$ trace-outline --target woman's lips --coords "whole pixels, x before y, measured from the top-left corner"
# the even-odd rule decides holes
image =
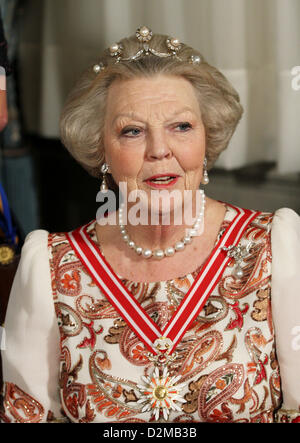
[[[151,187],[156,188],[167,188],[173,186],[178,180],[180,176],[179,175],[170,173],[172,174],[160,174],[153,176],[150,177],[143,181],[146,183]]]

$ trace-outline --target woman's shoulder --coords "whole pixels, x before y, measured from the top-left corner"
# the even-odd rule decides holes
[[[298,267],[300,263],[300,256],[298,251],[300,250],[300,217],[294,210],[287,208],[282,208],[276,211],[275,211],[272,224],[271,236],[273,255],[274,262],[278,262],[282,263],[284,261],[289,262],[292,267],[296,262]]]
[[[299,230],[300,230],[300,217],[298,213],[292,209],[284,207],[279,209],[274,212],[273,222],[273,226],[286,227],[293,227]]]
[[[279,253],[283,255],[284,250],[289,251],[293,251],[295,248],[300,247],[300,217],[297,212],[292,209],[283,207],[279,209],[274,212],[271,229],[271,238],[272,242],[273,252],[282,251]]]
[[[32,246],[40,244],[48,237],[49,231],[48,231],[44,229],[37,229],[28,233],[25,238],[24,245],[25,247],[25,245],[29,246],[30,245]]]
[[[49,232],[45,230],[41,229],[37,229],[30,232],[26,235],[22,248],[21,253],[21,259],[25,256],[27,260],[32,256],[38,259],[39,255],[42,251],[47,249],[48,239]]]
[[[40,280],[47,280],[48,276],[49,268],[48,239],[48,231],[41,229],[32,231],[26,235],[21,251],[21,255],[16,274],[15,280],[25,284],[28,279],[30,280],[29,276],[38,275]]]

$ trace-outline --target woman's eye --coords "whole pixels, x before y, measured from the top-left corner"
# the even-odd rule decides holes
[[[141,131],[139,128],[125,128],[121,130],[121,135],[129,136],[130,137],[134,137],[140,135]]]
[[[180,132],[184,132],[187,131],[192,128],[192,125],[188,122],[184,122],[182,123],[178,123],[180,124],[176,125],[176,128],[179,128]]]

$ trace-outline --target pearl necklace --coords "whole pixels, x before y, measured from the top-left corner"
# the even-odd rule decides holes
[[[122,237],[125,243],[131,248],[139,255],[145,258],[149,258],[152,257],[156,259],[161,259],[165,257],[173,256],[177,252],[183,250],[187,244],[191,244],[193,237],[198,236],[198,231],[203,221],[205,208],[205,195],[203,190],[200,190],[202,197],[202,202],[200,211],[192,228],[188,229],[186,234],[181,241],[176,242],[173,247],[168,247],[164,250],[160,249],[152,250],[148,248],[143,248],[135,244],[135,242],[131,240],[125,228],[123,221],[123,212],[124,204],[121,205],[119,209],[119,226]]]

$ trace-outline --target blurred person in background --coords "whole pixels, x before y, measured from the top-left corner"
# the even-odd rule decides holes
[[[7,105],[6,88],[6,75],[10,75],[10,67],[8,62],[7,53],[7,40],[6,42],[3,26],[1,10],[0,11],[0,132],[6,127],[8,119]]]

